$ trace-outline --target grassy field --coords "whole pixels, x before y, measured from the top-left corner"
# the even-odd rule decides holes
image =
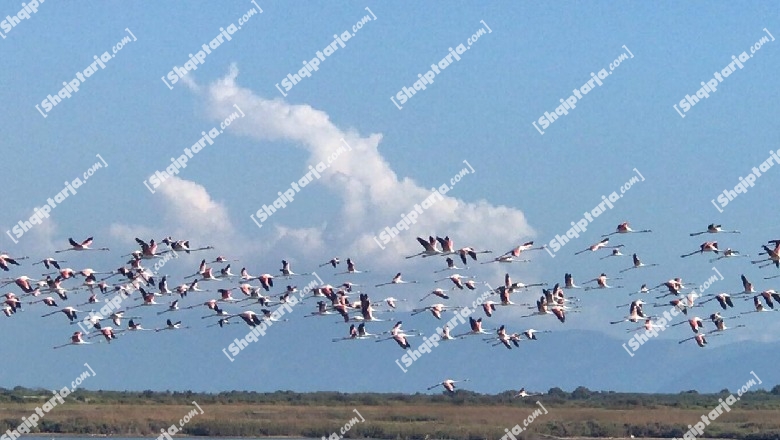
[[[490,405],[448,401],[419,403],[387,402],[372,405],[351,402],[319,404],[259,403],[228,402],[212,403],[197,401],[205,413],[196,415],[182,429],[182,434],[201,436],[298,436],[319,438],[337,432],[359,413],[365,420],[356,419],[353,426],[344,434],[345,438],[423,439],[427,436],[462,440],[499,439],[505,434],[504,429],[520,424],[539,407],[534,397],[521,401]],[[548,413],[539,415],[518,438],[559,437],[682,437],[689,424],[694,424],[714,406],[707,408],[677,408],[666,406],[635,407],[630,409],[574,407],[568,402],[559,403],[541,400]],[[156,437],[161,429],[177,423],[195,407],[181,398],[179,403],[98,403],[71,401],[58,405],[39,422],[38,431],[48,433],[97,434]],[[705,436],[711,438],[780,439],[780,411],[776,408],[752,408],[735,408],[721,416],[706,429]],[[40,402],[1,402],[0,407],[0,429],[14,429],[21,421],[21,417],[33,414]]]

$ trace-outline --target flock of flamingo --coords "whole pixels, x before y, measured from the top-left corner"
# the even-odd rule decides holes
[[[160,315],[182,315],[186,310],[201,309],[208,312],[201,320],[211,320],[207,328],[244,322],[250,327],[261,325],[264,320],[277,320],[270,308],[286,303],[292,294],[301,293],[303,302],[298,307],[307,307],[306,299],[317,300],[309,303],[313,309],[305,317],[335,317],[350,325],[347,335],[332,342],[352,340],[395,341],[404,351],[412,347],[408,338],[424,334],[416,330],[402,331],[402,320],[384,332],[368,333],[366,323],[390,321],[377,316],[385,312],[406,313],[395,309],[401,301],[421,303],[432,296],[436,302],[410,308],[411,316],[427,312],[436,320],[442,320],[444,312],[462,310],[459,306],[447,303],[455,290],[462,297],[466,291],[476,291],[489,284],[457,272],[470,270],[467,264],[477,262],[479,255],[494,252],[470,247],[457,248],[450,237],[416,238],[423,250],[406,258],[442,262],[432,273],[449,275],[431,282],[435,286],[442,281],[449,284],[448,288],[434,287],[415,298],[399,299],[389,295],[373,302],[365,291],[355,289],[364,286],[347,281],[336,285],[324,284],[302,293],[291,283],[273,294],[275,280],[307,275],[294,273],[289,262],[283,259],[279,274],[251,275],[245,266],[237,276],[231,272],[231,264],[237,261],[221,256],[203,259],[195,272],[185,277],[180,285],[169,289],[168,276],[160,276],[143,265],[180,252],[189,253],[213,251],[212,245],[192,249],[188,240],[161,239],[164,249],[153,240],[147,242],[136,238],[139,248],[124,256],[130,259],[116,269],[98,271],[88,268],[77,270],[64,266],[67,261],[49,256],[33,263],[30,268],[39,264],[51,271],[35,278],[25,274],[1,280],[2,288],[14,284],[21,292],[6,292],[3,307],[4,316],[14,319],[24,310],[37,307],[50,310],[41,317],[61,315],[72,324],[84,323],[84,314],[88,314],[88,328],[73,332],[69,342],[52,348],[110,342],[124,335],[144,331],[164,332],[187,329],[180,320],[167,319],[164,326],[149,329],[142,327],[140,320],[162,319]],[[727,327],[725,322],[745,314],[773,312],[775,301],[780,302],[780,294],[771,289],[757,291],[743,273],[741,292],[687,293],[681,277],[677,276],[651,287],[646,284],[627,294],[641,297],[619,307],[628,307],[628,314],[610,324],[642,323],[642,327],[626,329],[630,332],[655,328],[657,317],[645,312],[644,306],[676,308],[683,313],[682,321],[671,326],[688,324],[694,335],[679,342],[694,340],[699,347],[706,347],[708,337],[745,326]],[[502,307],[528,308],[528,313],[512,318],[533,318],[565,322],[569,313],[582,313],[584,300],[567,295],[572,290],[626,289],[611,282],[623,279],[603,273],[577,286],[571,273],[565,273],[562,284],[514,282],[507,272],[498,288],[484,287],[488,294],[481,304],[482,312],[469,316],[469,330],[453,336],[448,325],[443,325],[440,341],[453,341],[480,335],[491,347],[519,348],[522,341],[536,341],[541,331],[531,328],[510,332],[505,325],[498,325],[492,330],[482,328],[483,319],[494,320],[503,319]],[[653,232],[649,230],[634,230],[624,221],[612,233],[604,234],[602,240],[575,253],[607,254],[599,259],[622,257],[626,244],[610,245],[610,237]],[[495,257],[478,263],[506,265],[529,262],[525,256],[546,247],[527,242]],[[713,254],[711,262],[748,256],[729,248],[720,250],[717,241],[707,241],[680,258]],[[780,240],[769,240],[751,263],[763,268],[770,266],[780,267]],[[53,251],[57,254],[110,250],[92,247],[93,238],[79,242],[69,239],[70,247]],[[12,256],[5,252],[0,255],[0,270],[17,270],[28,257]],[[420,285],[424,282],[404,280],[398,273],[388,281],[371,286],[375,291],[387,286]],[[105,317],[93,312],[118,295],[122,306]],[[753,308],[728,317],[720,315],[735,308],[735,299],[752,300]],[[633,252],[630,265],[620,270],[619,274],[659,265],[645,263]],[[721,225],[711,224],[704,231],[692,232],[690,236],[740,233],[734,230],[723,230]],[[333,274],[352,276],[370,272],[357,270],[355,262],[347,257],[345,271]],[[455,383],[469,381],[447,379],[427,389],[441,386],[449,392],[455,392]],[[335,257],[318,266],[337,269],[342,260]],[[221,284],[213,298],[204,301],[202,292],[211,292],[210,285]],[[535,305],[512,302],[521,294],[529,299],[536,298]],[[655,300],[670,298],[665,302],[649,302],[653,292],[660,292]],[[79,292],[89,292],[89,298],[78,303]],[[522,388],[515,397],[532,396]],[[540,288],[541,294],[533,295],[531,288]],[[708,303],[713,310],[703,313]],[[143,310],[153,310],[155,314],[144,314]],[[359,293],[357,301],[349,298]]]

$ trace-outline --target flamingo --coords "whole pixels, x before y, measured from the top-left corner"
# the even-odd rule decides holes
[[[19,266],[18,260],[23,260],[29,257],[19,257],[13,258],[6,253],[0,253],[0,267],[5,271],[10,271],[8,264],[16,265]]]
[[[440,298],[445,299],[449,299],[450,297],[446,294],[444,290],[439,288],[437,288],[432,291],[426,295],[422,297],[419,301],[421,302],[431,295],[434,295]]]
[[[210,269],[208,267],[205,259],[202,259],[199,265],[199,267],[196,273],[186,276],[183,278],[186,279],[201,276],[203,276],[204,272],[208,269]]]
[[[719,251],[717,242],[712,242],[708,241],[701,244],[699,250],[691,252],[690,253],[681,255],[681,259],[695,254],[702,254],[705,252],[712,252],[718,255]]]
[[[758,295],[757,295],[753,297],[754,307],[755,310],[746,312],[743,312],[739,315],[744,315],[748,314],[755,313],[767,312],[776,311],[776,310],[769,308],[764,308],[764,306],[761,302]]]
[[[635,332],[641,330],[651,331],[655,328],[661,330],[665,328],[665,327],[656,324],[652,322],[652,318],[646,318],[645,320],[645,324],[641,327],[630,329],[629,329],[625,332],[630,333]]]
[[[388,307],[392,309],[396,309],[396,302],[401,301],[407,301],[406,299],[402,299],[400,300],[393,297],[388,297],[382,300],[382,301],[386,303]]]
[[[332,265],[333,268],[336,268],[340,261],[338,257],[333,257],[332,259],[327,262],[324,263],[319,265],[319,267],[323,267],[328,265]]]
[[[638,321],[642,318],[646,318],[645,314],[644,314],[642,309],[642,305],[645,304],[641,299],[633,301],[630,305],[629,315],[625,318],[621,320],[617,321],[611,321],[610,324],[618,324],[624,322],[630,322],[634,323]]]
[[[105,338],[108,343],[111,343],[111,340],[116,339],[117,337],[112,327],[104,327],[99,329],[99,331],[95,333],[88,337],[91,338],[101,336]]]
[[[337,273],[334,275],[351,274],[363,273],[367,273],[370,271],[364,270],[365,271],[360,271],[356,270],[356,267],[353,260],[350,259],[352,258],[347,258],[346,263],[347,261],[347,270],[344,272]]]
[[[641,288],[635,292],[630,293],[629,296],[636,294],[642,294],[649,293],[650,289],[647,286],[647,284],[642,284]]]
[[[492,301],[486,301],[482,303],[482,307],[484,312],[487,317],[492,317],[493,312],[497,311],[496,310],[496,303]]]
[[[748,280],[744,274],[741,275],[741,279],[743,286],[743,290],[744,291],[735,293],[732,295],[750,295],[756,292],[753,283]]]
[[[497,262],[501,263],[524,262],[530,262],[530,260],[519,260],[521,253],[525,251],[536,250],[541,250],[546,248],[543,246],[533,248],[534,241],[530,241],[518,246],[511,250],[500,256],[495,258],[491,261],[480,263],[483,264],[487,264]]]
[[[454,261],[451,257],[447,257],[446,259],[447,267],[443,269],[434,272],[434,273],[438,273],[451,270],[462,270],[465,268],[460,268],[455,265]]]
[[[280,269],[280,273],[281,271],[283,276],[287,278],[291,278],[293,276],[302,276],[311,275],[310,273],[306,273],[298,274],[294,273],[291,269],[290,263],[286,260],[282,260],[282,269]]]
[[[57,260],[53,258],[49,257],[34,263],[31,265],[44,264],[47,270],[53,267],[57,269],[60,269],[60,263],[63,263],[67,261],[61,260]]]
[[[156,313],[158,314],[156,315],[160,315],[164,313],[170,312],[174,312],[179,310],[178,304],[180,300],[173,300],[169,305],[167,309]]]
[[[709,224],[706,231],[697,232],[688,234],[691,236],[696,236],[708,233],[712,234],[717,233],[740,233],[740,231],[734,230],[726,231],[722,230],[722,226],[718,224]]]
[[[428,241],[421,237],[417,237],[417,241],[422,245],[424,249],[422,252],[409,256],[404,257],[407,259],[413,258],[419,256],[425,257],[442,254],[442,251],[436,247],[437,239],[430,235]]]
[[[630,267],[622,270],[618,273],[622,273],[625,272],[629,270],[635,269],[643,267],[649,267],[658,266],[658,264],[646,264],[642,263],[637,254],[635,252],[632,257],[633,259],[633,266]]]
[[[694,333],[699,333],[699,329],[703,328],[704,324],[702,319],[694,316],[690,318],[686,321],[679,322],[671,325],[672,327],[688,323]]]
[[[530,393],[526,392],[525,388],[521,388],[515,396],[512,397],[514,398],[518,398],[518,397],[522,398],[534,396],[541,395],[540,393],[528,394]]]
[[[55,349],[61,348],[70,345],[84,345],[91,344],[91,342],[87,342],[83,340],[83,333],[80,331],[75,331],[71,337],[71,341],[69,343],[53,347]]]
[[[511,293],[517,290],[523,289],[527,289],[531,287],[543,287],[548,285],[545,283],[539,283],[525,284],[521,282],[512,282],[511,278],[509,273],[505,273],[504,282],[504,286],[500,287],[493,292],[500,294],[502,292],[506,292]]]
[[[70,251],[107,251],[111,249],[107,248],[91,248],[93,237],[89,237],[80,243],[78,243],[71,238],[68,239],[71,246],[70,248],[60,250],[56,250],[55,253],[58,253]]]
[[[356,328],[354,324],[351,325],[349,329],[349,335],[348,337],[332,339],[333,342],[336,342],[346,340],[356,340],[375,339],[379,337],[379,335],[373,334],[366,332],[365,327],[365,323],[360,323]]]
[[[510,339],[510,336],[506,334],[505,326],[501,325],[497,330],[497,336],[484,339],[487,341],[491,341],[498,338],[498,342],[491,346],[497,346],[503,344],[507,349],[511,349],[510,340],[517,347],[519,347],[519,343],[515,333],[511,336],[516,338],[514,339]]]
[[[401,272],[398,272],[393,278],[390,282],[381,283],[374,286],[379,287],[387,285],[396,284],[410,284],[417,283],[417,281],[406,281],[402,280],[402,276]]]
[[[600,260],[604,260],[604,259],[613,257],[624,256],[620,250],[621,249],[617,248],[612,250],[611,254],[604,257],[601,257]]]
[[[719,260],[726,258],[741,257],[749,257],[749,255],[742,254],[738,251],[732,250],[731,248],[727,248],[724,252],[723,250],[723,255],[719,256],[719,257],[711,259],[710,262],[712,263]]]
[[[136,323],[133,319],[129,319],[128,326],[126,330],[120,330],[120,332],[127,331],[152,331],[153,329],[144,329],[140,323]]]
[[[193,249],[190,246],[189,240],[181,240],[175,241],[171,236],[164,238],[161,242],[167,245],[171,248],[169,252],[171,251],[178,252],[182,251],[188,254],[192,252],[200,251],[205,250],[211,250],[215,248],[209,245],[204,247]]]
[[[444,389],[451,393],[455,393],[455,383],[464,382],[468,382],[470,379],[455,380],[447,379],[442,382],[434,385],[427,388],[427,390],[431,390],[440,386],[444,387]]]
[[[529,315],[522,316],[521,318],[526,317],[537,316],[554,315],[561,323],[565,323],[565,312],[562,307],[554,306],[550,307],[548,302],[545,296],[541,296],[541,298],[537,301],[536,312]]]
[[[398,321],[392,328],[389,332],[390,333],[390,337],[375,340],[376,342],[380,342],[392,339],[403,349],[411,348],[407,338],[411,336],[407,334],[401,329],[402,321]]]
[[[233,322],[226,318],[222,318],[218,320],[217,323],[208,325],[207,328],[213,327],[218,325],[221,329],[222,328],[226,325],[230,325]]]
[[[769,290],[765,290],[754,297],[759,297],[763,298],[766,304],[770,309],[774,309],[774,304],[773,300],[780,302],[780,295],[775,290],[771,289]],[[746,300],[748,299],[750,298],[746,298]]]
[[[733,303],[729,294],[724,293],[720,293],[715,295],[708,299],[701,302],[701,306],[713,300],[717,300],[723,310],[727,310],[728,307],[734,307]]]
[[[769,263],[759,266],[759,269],[769,266],[773,264],[778,268],[780,268],[780,245],[777,245],[774,250],[771,249],[765,245],[761,245],[764,251],[758,255],[766,255],[769,257],[761,260],[754,260],[750,262],[753,264],[760,264],[758,263],[769,261]]]
[[[609,243],[609,238],[604,238],[604,239],[582,250],[575,253],[576,256],[582,253],[590,251],[590,252],[594,252],[600,249],[618,249],[624,247],[624,245],[607,246]]]
[[[33,304],[42,302],[47,306],[54,307],[58,307],[57,303],[55,301],[52,297],[47,297],[45,298],[31,302],[28,304]]]
[[[654,290],[658,288],[663,286],[667,288],[668,292],[663,295],[655,298],[659,299],[669,295],[678,295],[684,287],[683,282],[682,284],[682,279],[678,277],[667,281],[656,286],[649,290]]]
[[[24,275],[14,279],[10,280],[4,283],[0,287],[4,287],[12,283],[16,284],[25,294],[30,294],[36,290],[32,286],[30,282],[37,282],[40,280],[33,279],[25,275]]]
[[[469,317],[470,331],[459,335],[455,336],[455,338],[462,338],[466,336],[474,335],[478,335],[489,334],[485,329],[482,329],[482,318],[476,319]]]
[[[182,327],[181,325],[181,321],[178,321],[174,323],[169,319],[167,319],[166,323],[166,327],[155,329],[155,332],[158,332],[168,330],[170,330],[189,329],[191,327]]]
[[[464,265],[468,264],[467,256],[471,256],[472,260],[477,261],[477,254],[483,254],[492,253],[491,250],[478,251],[471,247],[464,247],[457,251]]]
[[[157,248],[158,246],[154,239],[151,239],[149,243],[146,242],[136,237],[135,240],[138,245],[141,246],[141,249],[139,258],[144,259],[148,259],[157,258],[162,255],[157,253]]]
[[[597,284],[596,288],[591,286],[585,287],[585,291],[598,289],[615,288],[623,288],[623,286],[611,286],[607,285],[607,280],[612,279],[607,277],[607,276],[604,272],[597,277],[584,283],[585,284],[590,283],[595,281]],[[614,278],[614,280],[619,280],[623,278]]]
[[[564,287],[567,289],[572,289],[581,288],[580,286],[576,286],[573,277],[574,276],[570,273],[565,273],[565,277],[564,282],[565,280]]]
[[[712,337],[719,336],[719,334],[718,333],[714,334],[706,335],[703,333],[699,333],[694,336],[684,339],[677,343],[681,344],[689,340],[695,340],[698,346],[703,348],[708,342],[705,337]]]
[[[434,282],[439,282],[447,280],[449,280],[454,284],[456,289],[457,288],[463,290],[463,286],[464,284],[461,280],[471,278],[469,277],[463,276],[459,274],[453,274],[451,276],[437,280]]]
[[[602,235],[602,237],[608,237],[612,235],[618,234],[635,233],[649,233],[653,230],[634,230],[630,228],[629,222],[625,221],[625,222],[621,223],[617,226],[616,231],[608,234]]]
[[[83,312],[78,310],[77,311],[74,307],[68,306],[58,310],[41,316],[44,317],[50,316],[60,312],[64,313],[68,318],[71,322],[77,320],[77,313]]]

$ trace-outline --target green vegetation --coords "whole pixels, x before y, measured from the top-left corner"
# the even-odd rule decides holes
[[[42,418],[35,433],[58,434],[95,434],[155,437],[194,408],[191,402],[195,400],[204,411],[184,426],[181,434],[195,436],[296,436],[320,438],[337,431],[356,416],[354,408],[365,418],[345,433],[344,438],[418,439],[445,438],[461,440],[498,439],[505,434],[504,429],[520,424],[538,408],[537,399],[550,413],[538,416],[518,438],[536,438],[540,435],[560,437],[680,437],[694,424],[730,394],[726,389],[717,394],[702,394],[692,391],[675,394],[649,394],[594,392],[581,386],[569,394],[555,387],[543,396],[514,399],[512,391],[494,395],[483,395],[460,389],[455,395],[353,393],[347,394],[332,392],[300,393],[285,391],[266,393],[236,391],[213,394],[186,392],[130,392],[77,390]],[[710,438],[729,438],[749,440],[780,439],[780,385],[769,391],[754,391],[746,393],[730,412],[723,414],[706,429],[704,436]],[[14,428],[52,396],[49,391],[17,387],[12,390],[0,389],[0,431]]]

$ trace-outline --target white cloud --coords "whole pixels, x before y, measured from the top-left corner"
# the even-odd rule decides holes
[[[383,252],[372,237],[385,227],[392,225],[432,193],[430,189],[422,186],[409,177],[399,178],[377,149],[383,137],[379,134],[363,136],[351,130],[345,130],[335,126],[327,114],[308,105],[292,105],[280,98],[266,99],[237,84],[238,70],[234,64],[227,75],[204,89],[207,109],[215,120],[220,120],[238,105],[246,115],[231,126],[231,131],[262,141],[287,141],[307,150],[311,154],[308,165],[315,165],[339,149],[345,140],[352,149],[338,157],[317,182],[329,188],[341,202],[337,225],[332,223],[321,229],[294,230],[289,228],[277,228],[274,239],[307,237],[320,249],[325,245],[357,255],[363,260],[384,261],[399,265],[404,261],[398,254],[408,255],[418,252],[420,247],[414,238],[418,235],[426,237],[431,234],[450,235],[459,246],[496,246],[495,251],[503,253],[515,246],[521,238],[533,237],[534,233],[520,210],[503,206],[495,206],[484,200],[466,202],[448,195],[420,215],[418,222],[391,242]],[[463,177],[459,185],[470,185],[469,180],[476,180],[479,174],[470,174]],[[465,165],[459,160],[453,160],[453,176]],[[340,241],[322,243],[322,239]]]

